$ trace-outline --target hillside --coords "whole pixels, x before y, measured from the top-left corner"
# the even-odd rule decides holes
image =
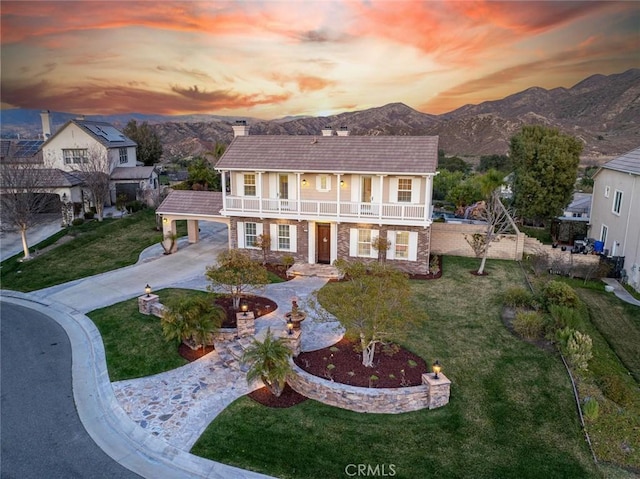
[[[640,69],[632,69],[623,73],[606,76],[594,75],[569,88],[546,89],[533,87],[499,100],[464,106],[446,114],[434,115],[419,112],[401,103],[394,103],[361,111],[343,113],[327,117],[288,117],[267,121],[244,118],[251,125],[251,134],[291,134],[296,135],[319,134],[323,126],[348,127],[352,135],[440,135],[440,146],[447,154],[476,157],[481,155],[508,152],[510,137],[526,124],[541,124],[557,128],[580,139],[585,145],[582,161],[599,163],[637,147],[640,143]],[[209,115],[194,115],[179,117],[166,117],[155,115],[130,114],[114,116],[87,117],[111,122],[121,127],[131,118],[141,121],[148,121],[159,134],[164,144],[166,159],[201,154],[212,149],[216,142],[228,143],[233,139],[231,126],[237,118]],[[3,110],[2,115],[2,136],[11,136],[19,134],[23,137],[37,135],[40,128],[40,119],[37,110]],[[75,115],[54,113],[54,128]]]

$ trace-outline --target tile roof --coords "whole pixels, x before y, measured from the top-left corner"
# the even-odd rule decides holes
[[[217,170],[252,170],[351,173],[368,173],[421,174],[436,172],[438,153],[438,136],[361,136],[253,135],[236,137],[216,165]]]
[[[152,174],[156,167],[150,166],[138,166],[136,167],[117,167],[112,171],[110,179],[115,180],[145,180],[150,178]]]
[[[19,174],[15,176],[15,183],[26,183],[22,185],[12,184],[11,187],[16,187],[18,186],[26,188],[46,188],[71,187],[83,184],[83,181],[79,176],[59,169],[43,168],[27,168],[23,174]],[[29,175],[39,175],[33,177]],[[2,186],[9,187],[6,185],[0,185]]]
[[[138,144],[126,136],[119,130],[109,123],[105,122],[86,120],[74,119],[69,122],[75,124],[105,146],[109,148],[136,146]]]
[[[223,207],[222,192],[181,190],[172,190],[156,210],[156,214],[187,214],[195,216],[220,216],[220,211]]]
[[[639,147],[624,154],[608,162],[601,167],[603,168],[636,175],[640,175],[640,147]]]

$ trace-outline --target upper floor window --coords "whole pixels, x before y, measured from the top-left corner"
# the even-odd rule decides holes
[[[64,164],[79,164],[88,162],[88,149],[63,149]]]
[[[623,192],[619,190],[616,190],[615,193],[614,197],[613,208],[612,209],[613,213],[618,215],[620,214],[623,196]]]
[[[256,174],[244,174],[244,196],[256,196]]]
[[[331,190],[331,178],[327,175],[320,175],[316,177],[316,189],[319,191],[323,192],[327,192]]]
[[[248,222],[244,224],[245,234],[245,247],[256,247],[257,237],[257,223],[250,223]]]
[[[278,225],[278,250],[291,250],[290,225]]]
[[[124,164],[128,163],[128,149],[124,147],[120,148],[119,149],[119,162],[120,164]]]
[[[398,181],[398,191],[397,196],[398,194],[397,202],[411,202],[412,196],[412,180],[409,178],[399,178]]]
[[[610,194],[610,186],[605,186],[604,191],[604,196],[605,198],[609,198]]]

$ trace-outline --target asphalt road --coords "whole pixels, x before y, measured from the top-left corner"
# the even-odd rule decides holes
[[[1,306],[0,337],[0,362],[1,366],[0,389],[1,458],[0,473],[1,479],[62,478],[67,479],[140,478],[110,458],[96,445],[84,428],[76,411],[72,392],[70,343],[65,332],[55,321],[40,313],[27,308],[3,302]]]

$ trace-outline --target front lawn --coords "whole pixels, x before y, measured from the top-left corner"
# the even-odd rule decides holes
[[[345,469],[350,463],[393,468],[396,478],[487,478],[506,477],[529,478],[549,477],[578,478],[599,477],[580,429],[569,379],[558,358],[518,339],[507,331],[500,318],[500,293],[509,286],[524,284],[520,266],[516,262],[490,261],[487,270],[490,276],[478,277],[468,272],[477,269],[478,260],[446,257],[444,261],[442,279],[412,283],[412,290],[431,319],[422,323],[404,345],[431,364],[437,357],[443,365],[443,373],[452,380],[451,402],[441,409],[396,415],[360,414],[331,407],[310,400],[289,409],[270,409],[257,404],[247,397],[240,398],[215,419],[192,449],[192,453],[225,463],[285,478],[349,478]],[[341,288],[341,283],[329,283],[328,288]]]
[[[160,241],[163,234],[156,230],[155,213],[150,209],[146,209],[120,219],[106,218],[101,222],[90,221],[78,226],[71,226],[31,249],[40,249],[51,245],[53,239],[59,241],[55,247],[41,253],[31,260],[20,263],[21,253],[2,262],[0,272],[1,288],[27,292],[41,289],[85,277],[116,269],[136,263],[141,252],[146,248]],[[186,226],[179,221],[179,235],[186,235]]]

